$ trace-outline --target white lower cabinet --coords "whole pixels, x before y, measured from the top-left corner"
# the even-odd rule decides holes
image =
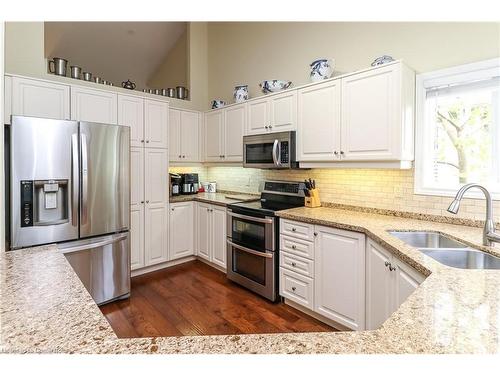
[[[365,323],[364,298],[365,294],[364,274],[365,258],[365,234],[320,226],[315,226],[316,237],[315,244],[315,278],[314,311],[345,326],[354,330],[363,330]]]
[[[227,250],[226,241],[226,211],[225,207],[198,202],[196,203],[197,249],[197,253],[198,257],[202,258],[222,268],[226,267]]]
[[[420,284],[424,281],[425,277],[395,257],[389,252],[368,238],[366,248],[366,328],[371,330],[379,328],[389,317],[417,288]]]
[[[170,203],[169,232],[170,232],[169,239],[170,247],[169,245],[170,260],[173,260],[185,257],[190,255],[194,255],[194,236],[195,232],[194,221],[194,211],[193,202]]]
[[[327,318],[326,322],[335,322],[345,327],[355,330],[376,329],[399,307],[420,284],[424,280],[423,276],[385,250],[361,233],[288,220],[280,218],[280,268],[279,275],[280,295],[293,302],[302,306],[319,316]]]

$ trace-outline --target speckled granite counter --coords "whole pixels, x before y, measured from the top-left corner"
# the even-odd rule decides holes
[[[196,201],[208,203],[223,206],[233,203],[244,201],[249,201],[258,199],[260,195],[254,195],[239,193],[230,192],[226,192],[208,193],[204,192],[190,195],[186,195],[170,196],[170,203],[184,202],[189,201]],[[227,198],[232,197],[234,198]]]
[[[407,230],[429,230],[438,231],[477,246],[481,241],[481,228],[475,228],[328,208],[298,208],[280,212],[282,217],[363,232],[395,254],[429,276],[399,309],[378,330],[361,332],[274,334],[224,336],[206,336],[118,339],[62,254],[53,246],[14,251],[0,255],[0,351],[7,352],[133,353],[496,353],[500,352],[500,271],[464,270],[448,268],[428,258],[386,233],[386,229]],[[487,248],[491,253],[500,254],[496,249]]]

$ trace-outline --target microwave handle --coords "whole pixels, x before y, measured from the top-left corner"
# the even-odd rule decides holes
[[[281,146],[279,140],[276,139],[274,142],[273,147],[272,155],[275,166],[279,167],[282,165],[281,162]]]

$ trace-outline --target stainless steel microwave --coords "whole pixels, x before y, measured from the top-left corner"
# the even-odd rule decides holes
[[[296,157],[295,131],[281,132],[255,135],[243,136],[243,166],[247,168],[274,169],[290,169],[299,167]]]

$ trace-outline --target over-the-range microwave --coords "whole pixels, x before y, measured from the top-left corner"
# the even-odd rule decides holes
[[[274,169],[285,169],[298,168],[299,164],[296,160],[296,156],[295,131],[243,136],[243,166],[247,168]]]

